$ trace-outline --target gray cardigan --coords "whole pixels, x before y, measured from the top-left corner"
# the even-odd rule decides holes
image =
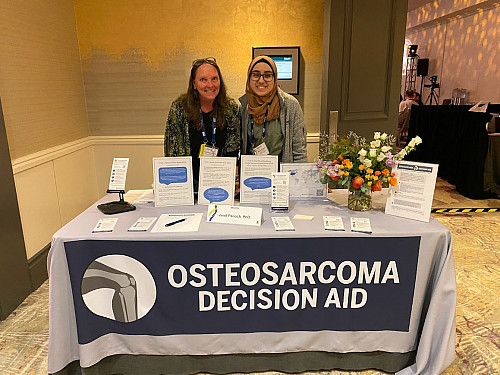
[[[283,137],[282,162],[286,163],[295,162],[307,162],[306,133],[303,112],[297,99],[278,88],[278,96],[280,104],[280,112],[279,119],[281,126]],[[246,94],[239,98],[241,105],[242,130],[241,128],[242,144],[241,153],[245,154],[247,150],[247,141],[248,127],[250,123],[250,116],[247,110],[248,101]]]

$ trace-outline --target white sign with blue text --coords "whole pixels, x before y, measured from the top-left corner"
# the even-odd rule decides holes
[[[207,222],[245,225],[260,226],[262,222],[262,208],[253,207],[233,206],[209,204],[207,214]]]

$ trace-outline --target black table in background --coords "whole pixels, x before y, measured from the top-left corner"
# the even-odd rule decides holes
[[[423,141],[416,149],[407,156],[407,160],[439,164],[438,175],[456,186],[456,190],[463,196],[473,199],[484,199],[492,196],[492,194],[484,191],[484,166],[488,148],[488,134],[486,130],[486,124],[491,118],[490,113],[480,113],[467,111],[472,106],[438,106],[412,106],[408,135],[408,141],[417,135],[421,137]],[[495,106],[487,109],[491,111]]]
[[[495,133],[487,135],[489,139],[488,152],[486,158],[484,176],[484,184],[485,189],[494,193],[500,196],[500,133]]]

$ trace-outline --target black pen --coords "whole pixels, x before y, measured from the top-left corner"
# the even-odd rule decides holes
[[[165,224],[165,227],[167,227],[183,222],[187,219],[185,218],[184,218],[171,222]]]

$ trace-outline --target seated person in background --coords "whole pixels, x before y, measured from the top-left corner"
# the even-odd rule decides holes
[[[236,101],[226,95],[226,88],[220,70],[214,57],[194,60],[192,65],[187,92],[176,99],[171,106],[166,123],[164,143],[164,156],[193,156],[193,176],[194,190],[198,191],[199,164],[199,156],[230,156],[236,157],[239,155],[241,138],[240,133],[240,115],[239,106]]]
[[[419,105],[423,105],[423,101],[422,103],[421,98],[420,93],[419,93],[415,91],[414,94],[414,101]]]
[[[400,102],[399,107],[399,113],[401,114],[405,109],[410,108],[411,108],[412,105],[418,105],[418,104],[414,99],[414,90],[408,89],[410,90],[406,90],[405,94],[405,98],[406,98],[404,101]]]
[[[282,91],[277,85],[277,69],[273,60],[266,56],[258,56],[250,64],[247,75],[246,88],[246,93],[239,99],[241,103],[242,133],[242,154],[271,155],[278,155],[280,162],[307,162],[306,139],[306,132],[303,113],[297,99]]]

